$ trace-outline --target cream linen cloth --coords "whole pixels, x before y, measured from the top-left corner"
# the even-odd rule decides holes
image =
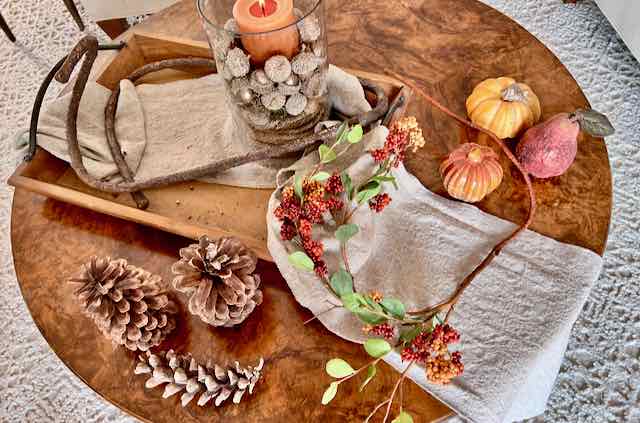
[[[143,84],[135,87],[128,79],[120,82],[121,91],[116,117],[116,132],[124,155],[138,182],[202,166],[216,160],[245,153],[265,146],[254,142],[239,142],[230,112],[225,102],[224,80],[216,74],[201,78],[181,80],[164,84]],[[106,140],[104,125],[104,109],[110,94],[109,90],[92,81],[87,84],[80,106],[78,120],[78,139],[83,156],[83,161],[89,173],[100,179],[119,179],[117,168],[112,159]],[[39,145],[58,157],[68,162],[66,135],[66,118],[71,92],[48,103],[39,120],[37,141]],[[275,159],[246,164],[217,174],[204,180],[228,185],[253,188],[274,188],[277,171],[297,159]],[[356,77],[330,65],[327,80],[330,105],[350,117],[371,109],[364,96],[364,92]],[[18,146],[25,147],[28,141],[28,134],[23,133],[18,139]]]
[[[447,386],[429,384],[422,368],[415,366],[408,375],[423,388],[448,405],[465,419],[476,422],[507,422],[534,416],[543,412],[561,363],[571,329],[602,266],[602,257],[585,249],[561,243],[528,230],[514,240],[474,281],[466,290],[450,321],[462,333],[459,348],[463,354],[465,373]],[[399,298],[412,310],[435,304],[452,293],[458,282],[480,262],[495,244],[516,228],[514,224],[485,213],[471,205],[443,198],[425,189],[417,179],[401,167],[394,172],[400,189],[390,188],[391,204],[380,214],[373,213],[366,207],[359,208],[352,219],[361,229],[347,246],[357,291],[380,291],[386,296]],[[281,190],[277,189],[270,199],[268,219],[268,247],[279,269],[299,302],[319,317],[320,321],[335,334],[355,342],[363,342],[362,325],[347,309],[337,308],[325,313],[336,301],[312,272],[299,271],[289,264],[287,257],[294,249],[290,243],[282,241],[279,235],[280,223],[272,216]],[[369,155],[357,151],[336,163],[339,169],[351,163],[348,169],[355,184],[374,172],[375,165]],[[327,263],[331,272],[337,269],[338,245],[332,237],[336,228],[329,224],[314,233],[314,239],[325,239]],[[383,144],[387,129],[379,127],[368,134],[361,149],[370,149]],[[296,169],[307,169],[317,160],[314,155],[279,174],[281,186]],[[405,368],[396,352],[384,359],[398,370]]]

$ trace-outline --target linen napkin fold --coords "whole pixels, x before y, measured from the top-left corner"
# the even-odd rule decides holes
[[[89,173],[100,179],[110,179],[118,174],[117,168],[111,157],[105,134],[105,120],[104,111],[111,91],[93,81],[89,81],[81,100],[78,115],[78,140],[84,163]],[[121,89],[116,116],[116,134],[119,139],[125,160],[134,173],[137,170],[145,150],[146,140],[144,114],[136,89],[129,80],[121,82]],[[66,138],[66,118],[71,97],[70,93],[49,102],[39,117],[37,141],[40,146],[62,160],[69,162]],[[23,131],[18,140],[18,148],[24,148],[28,143],[28,131]]]
[[[236,129],[225,99],[225,84],[222,77],[213,74],[201,78],[180,80],[163,84],[142,84],[135,87],[128,79],[120,82],[121,91],[116,117],[116,132],[127,162],[139,181],[199,167],[216,160],[248,152],[265,146],[254,142],[239,142],[235,134]],[[100,179],[118,180],[120,176],[109,151],[104,128],[104,110],[111,91],[90,80],[83,94],[78,117],[78,138],[85,165],[89,173]],[[275,178],[279,169],[291,165],[297,158],[267,160],[243,165],[217,174],[203,180],[227,185],[254,188],[276,188]],[[40,117],[37,139],[38,144],[56,156],[68,162],[66,135],[66,118],[71,92],[54,100],[47,105]],[[330,64],[327,79],[330,105],[350,117],[371,109],[357,78]],[[29,136],[24,134],[18,140],[19,147],[25,147]]]
[[[602,257],[586,249],[561,243],[530,230],[518,236],[473,282],[464,294],[452,315],[451,322],[461,333],[459,348],[463,353],[464,374],[447,386],[429,384],[422,367],[414,366],[408,376],[467,420],[482,423],[507,422],[535,416],[543,412],[566,348],[571,329],[601,268]],[[387,296],[401,299],[410,311],[436,304],[449,296],[461,280],[482,260],[495,244],[516,228],[514,224],[485,213],[471,205],[446,199],[431,192],[401,166],[394,172],[400,189],[388,191],[393,200],[381,214],[372,213],[366,206],[357,210],[352,219],[361,229],[349,242],[348,249],[355,288],[360,292],[379,291]],[[297,270],[290,265],[287,258],[294,248],[279,237],[280,223],[272,216],[281,190],[277,189],[270,199],[268,215],[268,247],[279,269],[299,302],[313,312],[326,327],[337,335],[355,342],[363,342],[362,323],[343,307],[327,312],[337,302],[313,273]],[[363,151],[381,146],[388,132],[385,127],[378,127],[369,133],[357,151],[340,158],[334,167],[346,167],[355,184],[363,180],[375,170],[375,164],[368,154],[360,156]],[[331,272],[338,268],[338,244],[333,238],[334,226],[327,224],[312,235],[325,242],[326,260]],[[296,170],[309,169],[318,159],[313,155],[281,172],[278,179],[281,187]],[[384,359],[400,371],[406,367],[396,352]]]

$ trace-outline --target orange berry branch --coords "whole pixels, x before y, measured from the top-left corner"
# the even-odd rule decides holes
[[[322,403],[327,405],[337,394],[339,385],[366,371],[367,375],[361,385],[361,391],[376,375],[376,364],[393,349],[399,349],[402,360],[408,363],[394,387],[389,398],[376,406],[367,421],[386,405],[383,423],[388,420],[397,393],[402,399],[402,382],[413,363],[424,365],[426,378],[433,383],[445,384],[463,372],[462,353],[448,349],[460,340],[460,334],[447,322],[455,306],[465,290],[479,273],[488,266],[507,244],[530,225],[535,211],[535,195],[528,175],[505,144],[493,134],[456,115],[412,83],[406,84],[435,107],[462,124],[486,134],[496,143],[522,174],[529,193],[530,205],[526,221],[493,248],[489,253],[462,281],[447,300],[422,310],[407,311],[401,300],[383,297],[380,293],[360,293],[355,290],[347,250],[347,242],[359,232],[359,226],[349,222],[357,209],[366,203],[374,213],[381,213],[393,200],[385,190],[386,185],[397,185],[392,171],[402,163],[409,148],[414,150],[424,145],[424,138],[415,118],[409,117],[400,119],[391,125],[383,147],[368,152],[377,166],[372,175],[356,187],[346,171],[329,173],[323,169],[347,150],[350,145],[359,143],[363,137],[363,128],[359,125],[351,127],[344,122],[338,130],[335,141],[329,145],[321,145],[319,149],[319,162],[307,175],[296,175],[292,185],[283,189],[280,203],[273,213],[282,222],[280,236],[300,249],[289,255],[289,262],[298,269],[314,272],[332,294],[342,302],[342,306],[350,311],[366,325],[362,329],[369,337],[364,344],[364,349],[375,360],[356,370],[339,357],[329,360],[326,365],[326,372],[335,379],[324,392]],[[312,236],[313,225],[324,225],[328,218],[336,226],[335,237],[340,243],[340,254],[343,265],[331,275],[324,259],[324,244]],[[411,416],[403,410],[400,399],[400,411],[394,422],[412,422]],[[388,340],[397,340],[392,347]],[[445,313],[444,318],[440,318],[439,313]]]

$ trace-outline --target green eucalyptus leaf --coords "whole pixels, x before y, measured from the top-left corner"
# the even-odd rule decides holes
[[[366,379],[362,382],[359,388],[359,392],[362,392],[365,388],[368,383],[374,378],[377,372],[377,369],[375,365],[370,365],[367,370],[367,375]]]
[[[357,293],[352,293],[345,295],[341,296],[341,299],[345,308],[350,311],[354,313],[359,311],[363,309],[363,305],[366,304],[363,299],[361,294]]]
[[[592,136],[600,138],[609,136],[615,133],[615,130],[608,118],[603,114],[591,109],[578,109],[574,114],[577,118],[581,129]]]
[[[364,132],[362,127],[360,124],[356,125],[352,128],[351,129],[347,135],[347,141],[351,144],[355,144],[361,141],[363,137]]]
[[[349,175],[345,170],[341,174],[341,179],[344,189],[345,192],[349,200],[353,200],[353,184],[351,179]]]
[[[396,299],[390,298],[384,298],[380,303],[383,309],[394,317],[398,319],[403,319],[405,315],[405,308],[404,304],[400,301]]]
[[[319,152],[321,163],[325,164],[331,162],[336,159],[337,156],[335,151],[326,146],[327,145],[322,144],[319,148]]]
[[[390,423],[413,423],[413,418],[407,412],[403,411]]]
[[[335,232],[335,237],[341,242],[347,242],[351,238],[358,233],[359,229],[356,224],[344,224],[339,227]]]
[[[349,124],[347,121],[343,121],[339,126],[339,127],[336,134],[336,139],[337,143],[340,143],[348,133]]]
[[[390,344],[386,340],[377,338],[372,338],[367,340],[364,344],[364,348],[367,353],[374,358],[378,358],[383,356],[390,352],[392,348]]]
[[[376,181],[370,181],[362,187],[359,191],[356,196],[356,200],[358,204],[362,204],[366,202],[380,193],[381,189],[380,183]]]
[[[384,311],[380,304],[374,301],[372,297],[369,295],[368,295],[363,296],[363,297],[368,307],[372,310],[379,313],[384,313]]]
[[[297,251],[289,255],[288,260],[293,266],[300,270],[313,271],[314,269],[314,264],[307,254],[301,251]]]
[[[301,175],[296,175],[294,178],[294,190],[296,194],[299,198],[301,201],[303,198],[303,179]]]
[[[397,191],[398,187],[399,189],[395,176],[391,175],[384,175],[380,176],[377,176],[371,179],[378,182],[382,184],[386,182],[391,182],[394,187]]]
[[[340,383],[333,381],[325,391],[322,397],[321,404],[326,405],[334,399],[337,393],[338,385]]]
[[[317,173],[311,178],[311,180],[321,182],[323,182],[330,178],[331,175],[327,172],[321,171]]]
[[[326,364],[326,371],[331,377],[338,378],[342,378],[351,375],[356,371],[344,360],[339,358],[335,358],[330,360]]]
[[[353,281],[352,277],[349,272],[343,269],[340,269],[331,276],[330,280],[330,284],[332,288],[337,295],[342,298],[342,297],[353,293]]]
[[[381,183],[386,182],[391,182],[395,180],[395,177],[391,175],[380,175],[382,176],[377,176],[372,178],[372,179]]]
[[[443,323],[437,314],[435,314],[432,319],[432,328],[434,328],[438,325]]]
[[[370,325],[376,325],[382,323],[387,322],[388,319],[381,315],[372,312],[365,309],[361,309],[354,312],[355,315],[363,322]]]

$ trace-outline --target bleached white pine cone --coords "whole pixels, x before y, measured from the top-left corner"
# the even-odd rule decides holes
[[[149,389],[164,385],[163,398],[168,398],[182,391],[181,402],[183,407],[189,403],[198,395],[197,405],[203,407],[209,404],[213,404],[217,407],[229,398],[236,404],[240,402],[245,393],[252,394],[255,386],[260,378],[264,362],[262,357],[257,366],[241,367],[237,361],[231,367],[223,367],[216,364],[201,365],[190,354],[184,355],[178,355],[172,349],[165,353],[161,352],[155,355],[149,352],[138,356],[139,361],[133,373],[150,375],[144,386]]]

